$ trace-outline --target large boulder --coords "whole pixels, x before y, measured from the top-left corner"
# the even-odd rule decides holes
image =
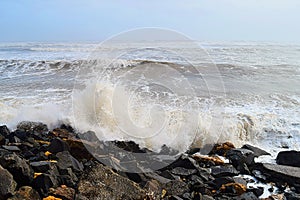
[[[20,130],[22,130],[26,132],[33,133],[37,132],[38,133],[44,133],[48,131],[48,129],[47,125],[40,122],[34,122],[26,121],[22,121],[24,122],[20,122],[17,126],[17,129]]]
[[[137,184],[130,180],[117,174],[107,167],[99,164],[94,166],[91,170],[82,177],[78,185],[78,190],[80,195],[88,199],[144,199],[146,196],[146,191],[140,188]]]
[[[246,144],[242,146],[242,149],[246,149],[251,150],[254,154],[255,157],[258,157],[264,155],[271,155],[271,154],[264,150],[257,147],[253,146],[249,144]]]
[[[0,200],[4,200],[6,199],[13,194],[15,190],[17,185],[13,178],[13,177],[9,172],[9,171],[5,169],[0,165]]]
[[[285,165],[297,167],[300,167],[300,151],[282,151],[284,152],[279,152],[276,159],[276,163],[281,165]]]
[[[253,151],[247,149],[237,148],[235,149],[231,149],[227,152],[226,157],[227,158],[228,158],[234,167],[242,173],[249,174],[250,174],[250,167],[255,164],[254,161],[255,155]]]
[[[14,180],[20,185],[27,185],[32,182],[34,176],[34,172],[27,161],[16,154],[3,149],[0,149],[0,165],[1,165],[6,169],[14,176]]]

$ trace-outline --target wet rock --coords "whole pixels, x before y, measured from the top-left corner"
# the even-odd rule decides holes
[[[60,137],[58,138],[66,139],[75,137],[74,133],[70,132],[66,129],[56,128],[49,132],[49,135],[51,135],[55,137]]]
[[[22,121],[24,122],[20,122],[17,126],[17,129],[22,130],[26,132],[35,133],[33,132],[40,133],[44,133],[48,132],[48,128],[47,125],[40,122],[34,122],[26,121]]]
[[[300,194],[298,194],[294,192],[289,192],[285,193],[286,200],[299,200],[300,198]]]
[[[95,133],[96,132],[90,131],[88,131],[84,133],[79,135],[80,138],[87,141],[91,142],[95,142],[99,140]]]
[[[64,141],[59,138],[56,138],[52,139],[50,144],[47,150],[50,152],[55,154],[63,151],[68,151],[70,150],[68,144]]]
[[[204,195],[202,196],[202,200],[214,200],[214,198],[212,196]]]
[[[211,167],[211,173],[213,176],[218,178],[219,177],[230,176],[234,176],[239,174],[239,170],[238,172],[233,166],[229,165],[226,165],[222,166],[217,166]]]
[[[234,181],[234,179],[233,178],[229,176],[224,176],[226,177],[221,177],[217,178],[212,182],[215,186],[215,188],[219,189],[222,185],[230,183],[233,183]]]
[[[41,174],[35,178],[33,182],[33,186],[41,195],[42,196],[47,196],[50,188],[54,187],[54,188],[58,186],[58,181],[56,175],[50,174]]]
[[[264,155],[271,155],[271,154],[262,149],[259,148],[248,144],[246,144],[242,146],[242,149],[247,149],[253,152],[255,157],[258,157]]]
[[[300,167],[300,152],[298,151],[282,151],[284,152],[279,152],[276,159],[276,163],[281,165],[285,165],[297,167]]]
[[[58,198],[60,198],[64,200],[73,200],[75,196],[75,190],[72,188],[68,187],[64,185],[60,185],[62,186],[56,188],[56,189],[51,188],[49,193],[54,196]]]
[[[253,152],[247,149],[232,149],[227,152],[226,158],[228,158],[236,169],[240,171],[241,173],[250,174],[250,172],[249,167],[253,165],[254,165],[254,160],[255,156]]]
[[[273,181],[279,185],[283,185],[285,182],[295,187],[298,192],[300,192],[300,168],[296,167],[282,165],[268,164],[259,164],[261,165],[257,165],[258,170],[262,171],[269,181]]]
[[[33,187],[26,186],[22,186],[16,193],[13,197],[12,197],[7,200],[39,200],[41,199],[37,191],[32,188]]]
[[[8,170],[4,169],[0,164],[0,200],[4,200],[6,199],[13,194],[16,188],[17,184],[14,180],[12,175],[10,174]]]
[[[218,144],[214,145],[213,149],[210,151],[209,155],[213,155],[216,154],[222,156],[226,156],[226,153],[230,150],[235,148],[235,146],[230,142],[226,142],[222,144]]]
[[[6,150],[1,150],[0,148],[0,164],[6,169],[14,176],[14,180],[20,185],[28,185],[28,183],[31,183],[33,179],[33,173],[34,173],[32,169],[26,160],[21,158],[14,153],[10,152]]]
[[[66,168],[68,169],[60,169],[60,175],[59,177],[61,184],[66,185],[69,187],[75,187],[78,181],[78,178],[77,177],[73,172],[71,168]]]
[[[162,193],[162,189],[160,183],[156,180],[149,180],[149,182],[148,180],[143,188],[146,192],[147,190],[147,196],[151,199],[160,199],[161,193]]]
[[[259,187],[255,188],[247,189],[252,192],[253,192],[253,195],[254,193],[256,197],[260,197],[264,192],[264,188],[262,187]]]
[[[221,186],[220,191],[224,193],[228,193],[233,194],[240,195],[244,194],[247,190],[247,189],[246,185],[235,183],[227,183],[229,184],[225,184]]]
[[[146,191],[142,189],[135,183],[130,180],[123,177],[117,174],[110,169],[100,164],[98,164],[89,172],[82,177],[79,183],[78,188],[80,195],[88,199],[95,199],[96,197],[99,199],[142,199],[146,197]]]
[[[70,153],[77,159],[80,160],[85,159],[89,160],[94,158],[92,154],[89,152],[96,152],[96,151],[99,147],[100,146],[96,145],[93,143],[78,139],[73,138],[71,139],[67,139],[66,142],[68,145],[70,149]]]
[[[72,168],[73,170],[78,172],[83,171],[84,168],[82,163],[81,163],[75,158],[67,151],[63,151],[56,154],[57,159],[58,157],[58,162],[57,164],[59,168],[59,169],[63,169]]]

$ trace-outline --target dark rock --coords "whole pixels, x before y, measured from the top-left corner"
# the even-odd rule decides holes
[[[294,192],[289,192],[285,193],[286,200],[299,200],[300,198],[300,194],[298,194]]]
[[[58,162],[57,164],[59,168],[60,169],[64,169],[71,168],[75,171],[79,171],[77,172],[83,171],[84,168],[82,163],[81,163],[75,158],[67,151],[63,151],[56,154],[57,159],[58,157]]]
[[[117,174],[110,169],[100,164],[91,169],[91,171],[86,174],[84,174],[79,183],[78,188],[79,194],[84,197],[88,199],[93,199],[95,196],[99,199],[144,199],[146,196],[146,191],[142,189],[135,183],[130,180],[123,177]]]
[[[173,169],[172,168],[171,173],[172,173],[176,175],[183,176],[189,176],[193,174],[197,174],[195,173],[199,172],[195,169],[188,169],[181,167],[177,167]]]
[[[96,145],[93,143],[78,139],[71,138],[73,139],[67,139],[66,142],[68,145],[70,149],[70,153],[77,159],[80,160],[85,159],[89,160],[94,158],[91,152],[94,153],[99,147],[99,145]]]
[[[248,168],[252,166],[253,164],[254,166],[254,160],[255,156],[253,152],[247,149],[232,149],[227,152],[226,156],[231,162],[235,168],[241,172],[241,173],[250,174],[250,169]]]
[[[224,193],[236,195],[240,195],[244,194],[247,190],[247,189],[246,185],[241,184],[237,183],[227,183],[229,184],[224,184],[220,189],[221,192]]]
[[[22,122],[17,125],[17,129],[22,130],[26,132],[32,133],[36,132],[37,133],[43,133],[48,132],[48,128],[47,125],[44,124],[40,122],[34,122],[24,121]]]
[[[8,137],[10,134],[10,132],[6,125],[2,126],[0,126],[0,135],[5,136],[3,137]]]
[[[255,167],[259,170],[266,176],[268,181],[272,181],[276,183],[278,184],[276,185],[283,185],[285,182],[296,188],[296,190],[300,192],[300,168],[296,167],[282,165],[268,164],[260,164]]]
[[[91,142],[95,142],[99,140],[95,133],[96,132],[90,131],[88,131],[84,133],[79,135],[80,138],[87,141]]]
[[[2,148],[6,150],[14,152],[18,152],[21,151],[19,147],[15,146],[11,146],[3,145]]]
[[[32,188],[28,186],[22,186],[16,193],[16,194],[12,197],[7,200],[39,200],[41,199],[37,191],[36,191]]]
[[[48,151],[55,154],[59,152],[65,151],[69,151],[70,150],[68,144],[64,141],[58,138],[54,138],[53,140],[52,138],[50,145],[48,147]]]
[[[49,192],[52,195],[58,198],[60,198],[64,200],[73,200],[75,196],[75,190],[73,188],[67,187],[64,185],[60,186],[62,187],[58,187],[55,189],[51,188]]]
[[[223,166],[217,166],[211,167],[211,173],[213,176],[218,178],[219,177],[230,176],[234,176],[239,174],[239,173],[233,166],[229,165],[225,165]]]
[[[237,197],[232,198],[235,200],[258,200],[258,197],[252,192],[248,192],[246,193],[245,193]]]
[[[72,132],[70,132],[66,129],[56,128],[49,132],[49,135],[51,135],[55,137],[63,138],[68,139],[66,138],[71,138],[75,137],[75,134]]]
[[[264,192],[264,188],[262,187],[256,187],[258,188],[255,188],[247,189],[252,192],[257,196],[255,197],[260,197]]]
[[[41,173],[45,173],[54,168],[56,168],[56,163],[51,161],[39,161],[37,162],[31,162],[30,165],[33,169],[36,172]]]
[[[148,180],[143,188],[146,192],[147,190],[147,196],[151,199],[160,199],[162,192],[161,184],[158,181],[154,180],[149,180],[149,182]]]
[[[255,157],[258,157],[264,155],[271,155],[270,153],[266,152],[266,151],[254,146],[247,144],[246,144],[242,146],[242,149],[247,149],[253,152]]]
[[[73,172],[71,168],[66,168],[68,169],[60,169],[60,175],[59,177],[61,184],[66,185],[69,187],[75,187],[78,181],[78,178],[77,177]]]
[[[4,136],[0,134],[0,145],[5,145],[6,143],[6,141],[5,136]]]
[[[213,181],[213,185],[214,184],[216,189],[219,189],[222,185],[234,182],[233,178],[229,176],[224,176],[226,177],[221,177],[217,178]]]
[[[5,169],[0,165],[0,200],[5,200],[13,194],[15,190],[17,185],[13,178],[13,177],[9,172],[9,171]]]
[[[33,183],[33,187],[39,192],[41,196],[47,196],[50,188],[59,186],[58,185],[58,181],[56,176],[52,174],[41,174],[34,179]]]
[[[276,163],[281,165],[285,165],[297,167],[300,167],[300,152],[298,151],[282,151],[284,152],[279,152],[276,159]]]
[[[186,154],[191,155],[195,154],[196,153],[200,152],[201,149],[199,148],[191,148],[193,149],[188,149],[190,150],[186,151]]]
[[[6,150],[1,150],[0,148],[0,164],[6,169],[14,176],[14,180],[21,186],[23,185],[27,185],[32,182],[34,173],[32,169],[26,160],[21,158],[14,153],[10,152]]]
[[[23,130],[18,130],[17,128],[17,130],[12,133],[12,134],[18,138],[23,141],[25,141],[29,135],[28,133]]]
[[[212,196],[204,195],[202,196],[202,200],[214,200],[214,198]]]

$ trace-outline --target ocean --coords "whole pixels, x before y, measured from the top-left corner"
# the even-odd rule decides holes
[[[156,150],[164,144],[183,151],[192,146],[202,146],[218,142],[231,141],[237,146],[248,143],[264,148],[274,156],[279,151],[285,149],[300,150],[300,45],[296,45],[264,42],[218,42],[194,41],[192,46],[184,41],[155,41],[146,43],[142,41],[137,44],[129,44],[122,42],[105,44],[96,42],[80,43],[0,43],[0,124],[5,124],[13,130],[20,121],[38,121],[46,123],[50,128],[62,123],[69,123],[79,131],[95,131],[100,139],[109,140],[119,139],[137,141],[140,145]]]

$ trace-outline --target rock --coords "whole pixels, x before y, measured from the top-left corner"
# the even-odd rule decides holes
[[[14,180],[12,175],[10,174],[8,170],[4,169],[0,164],[0,200],[5,200],[14,193],[14,192],[16,188],[17,184]]]
[[[229,165],[225,165],[223,166],[217,166],[211,167],[211,173],[213,176],[218,178],[219,177],[230,176],[234,176],[239,174],[239,173],[233,166]]]
[[[96,132],[90,131],[88,131],[84,133],[79,135],[80,138],[87,141],[91,142],[95,142],[99,140],[95,133]]]
[[[228,193],[233,194],[240,195],[244,194],[247,190],[247,189],[246,185],[235,183],[227,183],[229,184],[225,184],[221,186],[220,191],[224,193]]]
[[[95,143],[88,142],[83,140],[77,139],[71,138],[73,139],[67,139],[66,142],[68,145],[70,149],[70,153],[77,159],[80,160],[85,159],[89,160],[94,158],[92,154],[89,152],[95,152],[99,146],[94,144]]]
[[[6,150],[14,152],[18,152],[21,151],[19,147],[15,146],[11,146],[3,145],[2,148]]]
[[[271,155],[270,153],[266,152],[266,151],[254,146],[247,144],[246,144],[242,146],[242,149],[246,149],[251,150],[254,154],[255,157],[258,157],[264,155]]]
[[[8,126],[3,125],[5,126],[0,126],[0,135],[4,136],[5,138],[9,136],[10,134],[10,132],[8,128],[6,127]]]
[[[233,178],[229,176],[224,176],[226,177],[221,177],[217,178],[213,181],[213,185],[214,184],[216,189],[219,189],[222,185],[230,183],[233,183],[234,182]]]
[[[276,159],[276,163],[280,165],[285,165],[297,167],[300,167],[300,151],[282,151],[284,152],[279,152]]]
[[[64,139],[73,138],[75,136],[74,133],[70,132],[66,129],[56,128],[49,132],[49,134],[55,137],[58,137]]]
[[[63,200],[61,198],[57,198],[53,196],[49,196],[42,199],[45,200]]]
[[[144,199],[146,196],[146,191],[140,188],[136,183],[117,174],[107,167],[99,164],[92,168],[91,171],[83,175],[78,185],[78,190],[80,195],[88,199],[96,199],[94,198],[103,199]]]
[[[235,200],[259,200],[259,198],[252,192],[249,192],[245,193],[237,197],[233,198]]]
[[[160,183],[156,180],[149,180],[149,182],[148,180],[143,188],[146,192],[147,190],[147,197],[150,199],[160,199],[161,193],[162,193],[162,189]]]
[[[195,173],[199,172],[195,169],[188,169],[181,167],[177,167],[173,169],[172,168],[171,173],[172,173],[176,175],[183,176],[189,176],[193,174],[197,174]]]
[[[259,187],[255,188],[247,189],[252,192],[254,192],[252,193],[256,195],[256,197],[260,197],[264,192],[264,188],[262,187]]]
[[[250,174],[249,166],[250,168],[253,164],[254,166],[254,160],[255,156],[253,152],[247,149],[232,149],[228,151],[226,155],[226,158],[228,158],[236,169],[240,171],[241,173]]]
[[[78,181],[78,178],[77,177],[73,172],[71,168],[66,168],[68,169],[60,169],[60,175],[59,177],[61,184],[66,185],[69,187],[75,187]]]
[[[285,182],[292,186],[294,186],[299,193],[300,191],[300,168],[296,167],[281,165],[269,164],[263,163],[265,164],[260,164],[255,167],[259,169],[258,170],[262,171],[265,176],[266,176],[268,181],[272,181],[276,183],[278,184],[276,185],[283,185]]]
[[[59,169],[63,169],[72,168],[73,170],[78,172],[83,171],[84,168],[82,163],[81,163],[75,158],[67,151],[63,151],[56,154],[58,161],[57,166],[58,164]]]
[[[193,155],[192,158],[193,158],[199,163],[203,164],[207,166],[222,165],[224,165],[224,161],[217,156],[209,156],[197,155]]]
[[[12,197],[7,200],[39,200],[41,199],[37,191],[36,191],[32,188],[28,186],[22,186],[16,193],[16,194]]]
[[[214,200],[214,198],[208,195],[203,195],[202,198],[202,200]]]
[[[47,196],[50,188],[59,186],[58,185],[58,181],[56,176],[52,174],[41,174],[35,178],[33,182],[33,187],[43,196]]]
[[[35,133],[33,132],[39,133],[43,133],[48,132],[48,128],[47,125],[40,122],[36,122],[22,121],[24,122],[20,122],[17,126],[17,129],[22,130],[26,132]]]
[[[226,142],[222,144],[216,144],[210,152],[209,155],[213,155],[216,154],[222,156],[226,156],[226,153],[230,150],[235,148],[235,146],[230,142]]]
[[[287,200],[299,200],[300,198],[300,194],[297,194],[293,192],[288,192],[284,194],[286,195],[285,196]]]
[[[6,150],[1,150],[0,148],[0,165],[1,165],[6,169],[14,176],[14,180],[21,186],[23,185],[27,185],[32,182],[34,173],[32,169],[26,160],[21,158],[14,153]]]
[[[49,172],[47,171],[54,169],[52,168],[56,168],[56,161],[40,161],[36,162],[31,162],[30,165],[33,169],[35,172],[44,173]]]
[[[189,189],[188,184],[182,181],[178,180],[173,180],[167,183],[162,186],[163,190],[165,190],[167,195],[182,195],[187,192],[189,191]]]
[[[58,138],[54,138],[53,140],[52,138],[50,145],[49,145],[47,150],[50,152],[55,154],[63,151],[68,151],[70,150],[68,144],[64,141]]]
[[[72,188],[68,187],[64,185],[61,185],[61,187],[57,187],[56,189],[51,188],[49,193],[54,196],[58,198],[60,198],[64,200],[73,200],[75,196],[75,190]]]

